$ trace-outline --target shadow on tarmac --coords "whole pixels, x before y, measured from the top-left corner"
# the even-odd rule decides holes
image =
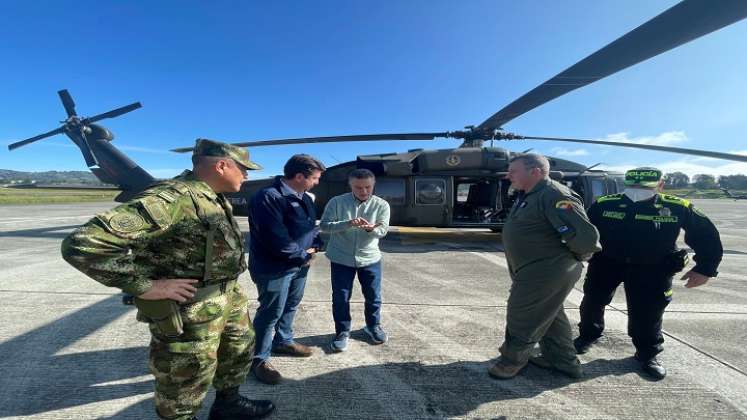
[[[280,386],[296,389],[284,389],[283,395],[303,395],[308,390],[342,390],[356,398],[328,400],[323,404],[286,407],[285,404],[294,404],[291,399],[276,401],[278,405],[278,415],[284,418],[293,418],[302,413],[304,418],[329,418],[333,412],[339,415],[357,412],[361,417],[380,418],[393,410],[397,412],[397,418],[420,418],[424,416],[438,418],[467,416],[483,404],[518,399],[529,399],[545,392],[563,388],[576,381],[561,374],[530,366],[512,380],[498,380],[490,378],[487,371],[492,362],[459,361],[445,364],[428,365],[417,362],[389,363],[348,368],[298,381],[287,380]],[[584,365],[586,376],[579,381],[586,381],[605,376],[628,374],[635,367],[631,359],[614,360],[598,359]]]
[[[132,308],[121,305],[121,295],[114,295],[83,309],[62,317],[53,322],[11,339],[0,344],[0,371],[4,372],[3,386],[0,390],[0,417],[11,416],[31,416],[50,411],[144,394],[152,394],[153,387],[152,378],[140,379],[142,375],[150,375],[147,367],[148,347],[137,347],[68,354],[57,354],[123,315]],[[152,412],[152,408],[139,408],[140,404],[136,404],[125,411]],[[142,403],[153,405],[150,399]],[[125,413],[118,413],[116,417],[121,417]]]
[[[40,228],[28,229],[0,232],[0,238],[7,237],[36,238],[63,239],[70,234],[69,230],[77,228],[81,226],[79,223],[74,225],[55,226]]]
[[[123,306],[118,294],[0,344],[0,370],[7,375],[0,391],[0,416],[30,416],[63,409],[147,394],[148,398],[115,414],[112,418],[138,418],[153,411],[153,380],[147,368],[148,347],[135,347],[69,354],[58,354],[74,343],[85,338],[125,314],[131,307]],[[259,390],[278,403],[280,417],[326,418],[336,407],[342,412],[370,413],[374,417],[386,416],[392,401],[398,402],[411,410],[397,413],[403,418],[428,416],[436,418],[467,415],[484,403],[506,400],[531,398],[547,391],[562,388],[575,381],[559,373],[528,366],[517,378],[507,381],[493,380],[486,372],[492,361],[460,361],[444,364],[425,364],[418,362],[401,362],[345,368],[302,380],[286,380],[282,394],[274,394],[274,388],[254,382],[249,393]],[[637,370],[638,364],[631,358],[616,360],[598,359],[584,364],[585,375],[581,382],[607,376],[624,375]],[[298,395],[308,394],[308,390],[344,390],[363,394],[361,399],[334,399],[318,404],[296,399]],[[299,337],[298,342],[322,348],[326,353],[333,334]],[[354,340],[368,342],[367,336],[358,330],[350,336]],[[413,404],[407,398],[419,400],[420,404]],[[369,407],[355,404],[374,404]]]

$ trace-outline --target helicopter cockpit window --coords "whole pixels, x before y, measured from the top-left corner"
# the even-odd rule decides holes
[[[376,181],[375,188],[375,194],[385,200],[391,205],[405,205],[406,201],[406,194],[405,179],[381,179],[381,178]]]
[[[595,199],[598,197],[606,194],[606,189],[604,179],[598,178],[600,179],[592,179],[591,182],[592,191],[593,199]]]
[[[440,205],[445,204],[445,192],[446,188],[444,180],[416,180],[415,184],[416,194],[416,204],[425,205]]]

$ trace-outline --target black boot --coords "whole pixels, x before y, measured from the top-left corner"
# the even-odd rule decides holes
[[[645,361],[641,361],[642,370],[655,380],[659,380],[664,379],[667,373],[665,367],[658,361],[656,357],[654,357]]]
[[[577,354],[583,354],[587,353],[590,348],[598,341],[599,337],[594,338],[590,338],[582,336],[578,336],[580,337],[575,338],[573,342]]]
[[[276,408],[270,400],[251,400],[238,394],[238,387],[218,391],[216,395],[216,399],[211,408],[208,420],[241,420],[260,419],[270,414]]]

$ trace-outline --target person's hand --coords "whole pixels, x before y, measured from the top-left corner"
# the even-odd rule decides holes
[[[183,303],[192,298],[197,289],[192,285],[200,281],[196,279],[164,279],[160,280],[153,280],[151,288],[137,297],[146,300],[155,300],[168,299]]]
[[[360,227],[368,232],[370,232],[374,230],[377,227],[381,225],[381,223],[378,223],[374,224],[368,224],[360,226]]]
[[[305,250],[306,253],[310,255],[310,257],[302,266],[302,267],[306,267],[310,266],[312,261],[315,257],[315,256],[318,251],[316,248],[310,248]]]
[[[691,270],[690,270],[681,277],[681,280],[687,280],[687,283],[685,285],[686,288],[692,288],[700,286],[706,284],[710,278],[710,277],[704,275]]]
[[[350,222],[351,226],[356,227],[361,227],[370,225],[370,224],[365,218],[357,217],[359,218],[352,219]]]

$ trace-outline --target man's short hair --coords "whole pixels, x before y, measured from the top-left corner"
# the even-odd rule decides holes
[[[319,171],[324,172],[326,169],[324,165],[317,159],[307,154],[295,154],[286,163],[284,167],[284,178],[289,179],[295,178],[296,174],[301,173],[305,177],[311,176],[314,171]]]
[[[212,165],[216,163],[217,161],[222,160],[231,160],[231,158],[225,157],[212,156],[198,155],[193,155],[191,159],[194,166]]]
[[[550,164],[548,160],[543,156],[539,154],[533,153],[526,153],[522,154],[519,154],[510,159],[509,163],[512,163],[516,161],[522,161],[526,169],[529,170],[536,168],[540,169],[541,173],[545,176],[548,176],[550,171]]]
[[[373,172],[368,169],[364,169],[363,168],[359,169],[356,169],[352,171],[348,174],[348,181],[350,181],[354,179],[375,179],[375,176]]]

